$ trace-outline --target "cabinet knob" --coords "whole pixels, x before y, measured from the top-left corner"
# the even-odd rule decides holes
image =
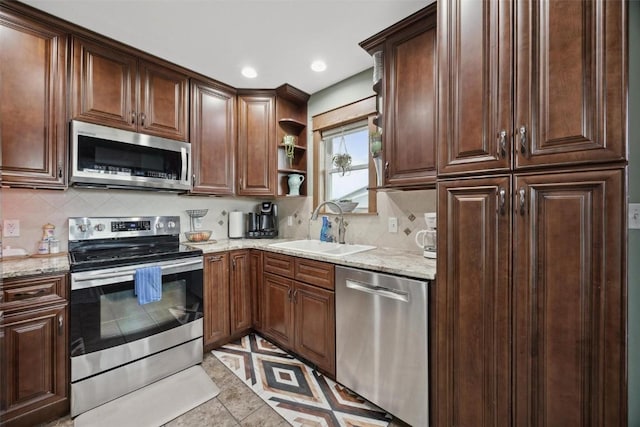
[[[389,178],[389,161],[386,161],[385,164],[384,172],[385,174],[385,178]]]
[[[145,125],[145,121],[146,117],[145,113],[140,113],[140,125],[144,127]]]
[[[58,318],[58,334],[61,335],[63,334],[63,328],[64,320],[62,315],[59,315]]]
[[[526,191],[524,187],[519,189],[518,194],[519,192],[519,210],[521,215],[525,215],[526,195]]]
[[[521,154],[525,156],[525,157],[528,156],[528,149],[527,134],[526,127],[522,125],[519,129],[520,143],[520,148]]]
[[[501,130],[498,134],[499,143],[498,152],[498,156],[502,158],[504,158],[506,155],[507,150],[506,145],[507,134],[506,130]]]
[[[499,198],[499,210],[501,215],[505,215],[506,195],[506,190],[502,187],[500,187],[499,190],[498,194]]]
[[[131,114],[131,124],[134,125],[136,120],[136,115],[135,111],[132,111]]]

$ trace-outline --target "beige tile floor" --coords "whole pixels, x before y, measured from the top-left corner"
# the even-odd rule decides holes
[[[239,426],[248,427],[286,427],[291,425],[283,418],[210,353],[205,353],[202,366],[220,389],[220,394],[215,398],[199,406],[166,424],[165,427],[193,427],[200,426],[233,427]],[[68,416],[45,425],[44,427],[73,427],[73,422]],[[390,427],[409,427],[398,420],[391,421]]]

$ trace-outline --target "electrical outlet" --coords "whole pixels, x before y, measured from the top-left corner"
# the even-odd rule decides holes
[[[290,216],[285,217],[287,218],[287,226],[293,226],[293,218],[294,217]]]
[[[640,203],[630,203],[628,211],[628,229],[640,229]]]
[[[397,233],[398,231],[398,219],[395,217],[390,217],[388,220],[388,232],[393,233]]]
[[[5,219],[3,225],[3,237],[20,237],[20,221],[16,219]]]

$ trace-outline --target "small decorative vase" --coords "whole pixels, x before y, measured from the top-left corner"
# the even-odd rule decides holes
[[[288,177],[289,196],[300,196],[300,185],[305,181],[305,176],[300,174],[289,174]]]

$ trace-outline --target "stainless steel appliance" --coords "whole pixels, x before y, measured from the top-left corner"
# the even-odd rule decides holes
[[[337,381],[406,422],[414,426],[428,426],[428,282],[421,281],[345,267],[336,266],[336,375]]]
[[[203,355],[203,252],[179,244],[180,217],[88,218],[69,218],[69,251],[71,276],[70,317],[71,395],[71,415],[74,416],[163,378],[201,362]],[[136,271],[146,267],[161,267],[161,300],[141,305],[134,291]]]
[[[247,231],[245,235],[248,238],[274,238],[278,237],[278,210],[276,204],[267,201],[258,205],[258,213],[249,213],[247,217]]]
[[[71,121],[71,158],[70,181],[73,185],[80,186],[120,188],[159,189],[170,191],[184,191],[191,189],[191,147],[188,143],[77,121]]]

